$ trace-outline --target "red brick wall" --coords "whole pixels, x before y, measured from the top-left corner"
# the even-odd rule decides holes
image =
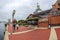
[[[56,16],[54,16],[50,17],[49,22],[50,20],[50,24],[60,24],[60,15]]]
[[[49,17],[48,15],[48,21],[40,22],[38,22],[38,26],[41,27],[48,27],[48,23],[49,24],[55,25],[60,24],[60,15],[53,15],[55,16],[50,15]]]
[[[38,25],[40,27],[48,27],[48,22],[47,21],[45,22],[39,22]]]

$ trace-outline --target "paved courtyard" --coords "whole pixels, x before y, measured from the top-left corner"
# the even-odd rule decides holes
[[[53,27],[50,29],[40,29],[42,28],[38,29],[40,28],[30,29],[29,28],[22,26],[24,27],[19,27],[19,29],[17,30],[15,30],[15,32],[11,34],[12,30],[12,26],[11,25],[7,26],[6,30],[7,29],[6,33],[5,31],[5,35],[4,40],[60,40],[60,28],[53,28]]]

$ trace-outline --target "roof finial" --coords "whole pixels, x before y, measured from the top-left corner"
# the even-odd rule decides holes
[[[39,3],[37,1],[37,9],[40,9]]]

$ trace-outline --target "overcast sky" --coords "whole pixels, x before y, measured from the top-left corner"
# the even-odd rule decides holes
[[[40,6],[41,9],[43,10],[47,10],[53,7],[51,6],[57,1],[55,0],[0,0],[0,20],[3,21],[1,20],[5,21],[9,19],[11,19],[12,16],[11,16],[14,9],[16,10],[15,18],[18,20],[25,19],[26,19],[27,16],[35,11],[37,3],[38,2]]]

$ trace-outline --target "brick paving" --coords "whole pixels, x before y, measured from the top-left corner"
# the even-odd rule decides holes
[[[26,33],[22,34],[19,34],[9,35],[9,40],[49,40],[50,33],[50,29],[43,29],[45,30],[41,29],[37,29],[37,30]]]
[[[19,27],[19,29],[17,31],[16,29],[14,33],[17,33],[15,34],[11,34],[7,35],[7,32],[12,32],[12,26],[10,25],[6,28],[8,29],[6,33],[6,37],[5,35],[4,40],[60,40],[60,28],[59,27],[55,28],[57,27],[54,27],[50,29],[46,29],[42,28],[44,29],[38,28],[37,28],[34,30],[31,29],[23,26]],[[24,31],[25,31],[25,32],[24,33]],[[18,33],[19,32],[21,33]]]
[[[8,26],[7,30],[8,29],[7,31],[11,33],[12,31],[12,25],[6,25]]]
[[[55,28],[51,28],[50,36],[49,40],[57,40],[57,36],[56,33]]]
[[[21,27],[18,27],[18,30],[15,28],[14,32],[20,32],[28,30],[29,30],[31,29],[23,26],[19,26]],[[10,26],[8,28],[8,32],[10,32],[10,34],[13,30],[11,25],[7,25]]]
[[[58,40],[60,40],[60,28],[56,28],[55,30],[57,35]]]
[[[14,31],[19,32],[20,32],[28,30],[29,30],[31,29],[23,26],[20,26],[18,29],[17,31],[17,29]]]

